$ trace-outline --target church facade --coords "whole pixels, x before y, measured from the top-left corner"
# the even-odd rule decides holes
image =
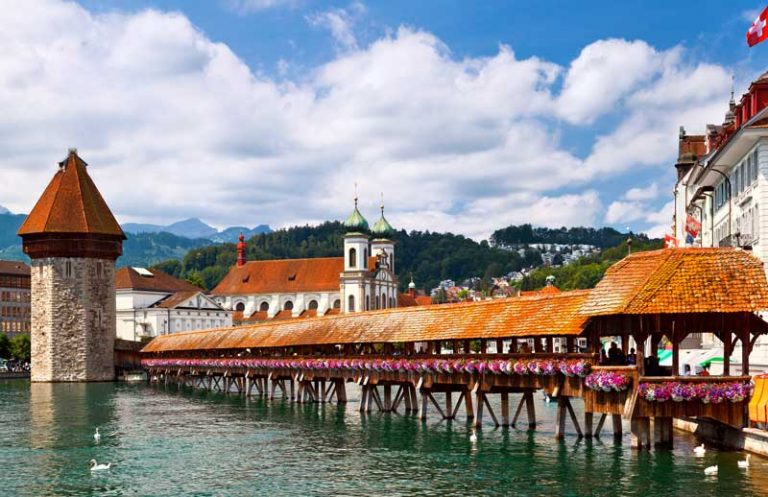
[[[307,317],[389,308],[398,306],[397,280],[395,269],[395,243],[392,239],[393,229],[384,216],[383,204],[380,218],[370,229],[367,221],[358,209],[355,198],[355,208],[345,222],[344,253],[343,257],[247,261],[245,240],[242,235],[237,246],[237,263],[210,293],[222,307],[234,311],[233,318],[234,322],[252,322],[268,320]]]

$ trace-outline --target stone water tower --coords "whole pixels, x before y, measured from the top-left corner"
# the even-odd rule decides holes
[[[32,382],[53,382],[110,381],[114,379],[115,301],[115,261],[121,254],[125,235],[87,172],[87,165],[72,148],[18,232],[23,240],[24,253],[31,257],[31,310]]]

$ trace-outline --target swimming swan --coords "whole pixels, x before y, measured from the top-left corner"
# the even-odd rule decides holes
[[[472,444],[476,443],[478,439],[476,434],[474,430],[473,430],[471,435],[469,439]]]
[[[706,476],[707,475],[717,475],[718,473],[718,466],[712,466],[705,468],[704,472]]]
[[[738,463],[738,467],[742,469],[746,469],[749,468],[751,455],[749,454],[748,453],[745,460],[739,460]]]
[[[101,441],[101,435],[99,432],[99,428],[97,427],[94,436],[93,434],[94,440],[97,444],[98,443]]]
[[[96,460],[91,458],[90,463],[90,470],[93,471],[109,470],[111,467],[111,463],[103,464],[98,464]]]
[[[693,451],[697,456],[703,456],[706,452],[706,450],[704,444],[701,444],[701,445],[694,448]]]

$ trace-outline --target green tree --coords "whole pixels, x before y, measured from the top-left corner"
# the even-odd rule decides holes
[[[200,288],[206,291],[206,285],[205,280],[200,272],[201,271],[194,271],[189,274],[185,278],[187,282]]]
[[[156,264],[150,268],[158,270],[177,278],[181,276],[182,265],[180,261],[175,259],[171,259],[169,260],[163,261]]]
[[[6,334],[0,333],[0,358],[8,359],[11,355],[10,348],[10,341]]]
[[[25,362],[29,362],[31,357],[31,342],[29,334],[18,334],[10,340],[10,355],[16,359]]]

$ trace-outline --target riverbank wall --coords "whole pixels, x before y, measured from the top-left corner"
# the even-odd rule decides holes
[[[742,450],[768,457],[768,431],[752,428],[739,429],[720,423],[704,419],[683,419],[675,418],[672,425],[678,429],[692,433],[705,443],[729,449]]]

